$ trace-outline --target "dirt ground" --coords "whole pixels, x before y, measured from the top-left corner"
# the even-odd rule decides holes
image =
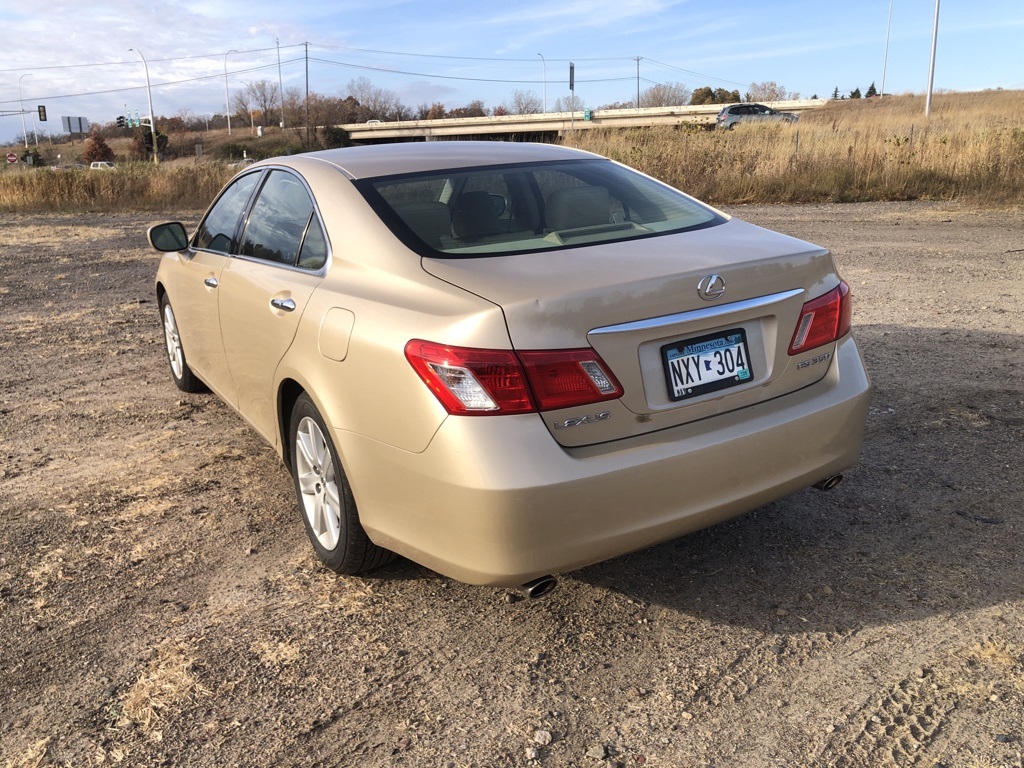
[[[542,601],[516,600],[509,590],[463,586],[402,560],[367,578],[337,577],[318,566],[307,544],[286,472],[270,448],[212,395],[183,395],[170,384],[151,283],[158,258],[144,242],[149,215],[2,215],[0,243],[0,766],[601,766],[918,766],[954,768],[1021,767],[1024,748],[1024,572],[1022,568],[1024,421],[1024,233],[1019,212],[977,211],[948,203],[738,208],[739,217],[831,247],[856,296],[854,323],[875,386],[862,459],[830,493],[807,490],[722,526],[561,577],[560,588]]]

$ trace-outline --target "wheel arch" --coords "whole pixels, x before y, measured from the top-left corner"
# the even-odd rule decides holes
[[[292,411],[297,400],[307,390],[297,381],[290,378],[283,379],[278,388],[277,406],[279,439],[282,447],[282,459],[290,472],[294,469],[293,464],[292,447],[290,443],[290,423]]]

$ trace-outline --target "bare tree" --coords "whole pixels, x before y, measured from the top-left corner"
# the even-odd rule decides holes
[[[276,108],[279,103],[279,93],[278,84],[265,80],[259,80],[248,84],[247,89],[251,107],[259,114],[262,124],[268,120],[272,110]]]
[[[582,97],[574,94],[567,96],[559,97],[554,104],[554,112],[567,112],[582,111],[585,107],[585,103]]]
[[[511,103],[505,106],[508,113],[519,115],[540,113],[542,109],[541,101],[533,91],[519,90],[514,90],[511,96]]]
[[[284,117],[287,127],[303,131],[306,122],[305,97],[304,93],[301,88],[292,86],[284,90]]]
[[[393,91],[373,85],[365,76],[348,81],[347,88],[349,95],[357,101],[362,109],[360,116],[361,121],[372,119],[387,120],[393,119],[398,109],[400,102],[398,97]]]
[[[640,95],[640,107],[664,107],[688,104],[692,95],[692,90],[686,87],[682,82],[669,82],[661,84],[656,84],[643,91]]]
[[[253,101],[248,89],[240,89],[233,92],[231,99],[232,113],[233,117],[244,122],[249,122],[251,129],[254,125],[254,110]]]
[[[785,101],[783,100],[799,99],[799,92],[788,92],[784,86],[780,85],[773,81],[766,81],[759,83],[751,83],[748,90],[745,95],[745,100],[749,102],[755,101],[760,102]]]

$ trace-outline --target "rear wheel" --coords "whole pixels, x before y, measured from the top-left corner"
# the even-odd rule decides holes
[[[374,544],[361,526],[352,492],[323,419],[310,398],[304,393],[294,404],[290,422],[290,444],[292,448],[292,469],[296,492],[306,532],[319,559],[329,568],[338,573],[355,574],[371,570],[394,559],[393,553]]]
[[[166,349],[174,383],[180,390],[191,393],[205,391],[205,385],[194,374],[189,367],[181,341],[175,316],[168,297],[164,294],[160,300],[160,309]]]

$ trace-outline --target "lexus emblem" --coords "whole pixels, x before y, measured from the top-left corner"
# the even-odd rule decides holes
[[[707,301],[714,301],[721,297],[725,291],[725,281],[719,274],[711,274],[702,278],[698,284],[698,293],[701,298]]]

